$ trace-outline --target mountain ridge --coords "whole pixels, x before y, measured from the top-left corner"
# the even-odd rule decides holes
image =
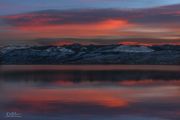
[[[0,49],[0,63],[3,64],[133,64],[131,65],[140,64],[144,64],[167,65],[180,65],[180,46],[176,45],[160,45],[155,46],[125,45],[89,45],[71,44],[73,45],[55,46],[34,46],[24,47],[26,46],[18,47],[4,47]]]

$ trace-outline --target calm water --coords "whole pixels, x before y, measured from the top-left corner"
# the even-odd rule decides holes
[[[36,67],[24,66],[1,66],[0,71],[0,120],[180,120],[180,71],[177,66],[147,66],[143,68],[142,66],[116,66],[116,69],[112,69],[114,66],[104,67],[102,66],[97,69],[85,67],[79,67],[75,69],[77,67],[51,66],[40,66]],[[12,114],[8,114],[15,111],[17,115]]]

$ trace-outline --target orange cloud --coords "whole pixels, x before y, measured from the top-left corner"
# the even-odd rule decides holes
[[[127,41],[125,42],[120,42],[117,44],[130,45],[138,45],[151,46],[152,43],[147,44],[149,43],[137,42]]]
[[[120,29],[129,25],[128,21],[124,20],[104,20],[106,21],[97,22],[97,23],[79,24],[71,24],[53,25],[45,24],[37,26],[32,25],[30,24],[25,26],[21,26],[17,27],[19,30],[28,32],[32,32],[37,35],[43,37],[52,37],[71,36],[75,37],[88,36],[98,36],[118,34],[117,31]]]

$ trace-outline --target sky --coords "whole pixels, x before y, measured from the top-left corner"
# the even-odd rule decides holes
[[[158,44],[180,44],[180,0],[111,0],[44,0],[32,0],[28,1],[22,0],[0,0],[0,43],[4,45],[5,44],[40,44],[47,45],[51,44],[56,45],[76,43],[87,44],[114,44],[118,43],[131,44],[141,44],[145,45]]]

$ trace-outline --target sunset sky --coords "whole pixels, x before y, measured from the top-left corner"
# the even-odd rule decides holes
[[[134,44],[180,44],[180,0],[52,0],[28,0],[30,1],[22,0],[0,0],[0,45],[15,44],[22,44],[20,43],[31,45],[31,44],[50,45],[57,45],[73,43],[90,44],[117,44],[115,43]]]

